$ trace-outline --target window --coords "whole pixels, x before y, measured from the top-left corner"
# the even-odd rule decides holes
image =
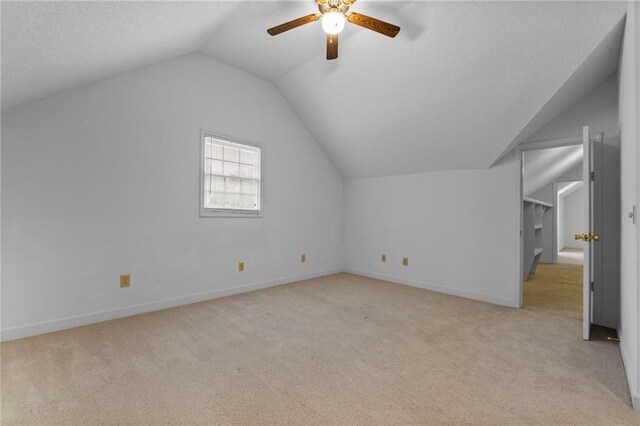
[[[261,183],[261,148],[257,145],[235,141],[226,137],[220,137],[203,131],[201,137],[201,178],[200,191],[201,195],[200,210],[200,216],[223,216],[256,217],[261,215]]]

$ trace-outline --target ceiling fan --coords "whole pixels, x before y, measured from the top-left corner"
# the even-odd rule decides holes
[[[350,8],[357,0],[314,0],[317,4],[320,12],[304,16],[266,30],[270,35],[274,36],[292,29],[321,19],[322,28],[327,35],[327,60],[337,59],[338,55],[338,35],[343,29],[347,21],[354,24],[393,38],[399,33],[400,27],[371,17],[353,12],[347,13]]]

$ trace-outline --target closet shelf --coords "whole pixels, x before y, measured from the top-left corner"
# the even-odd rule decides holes
[[[542,201],[527,197],[524,197],[523,200],[524,202],[541,205],[542,206],[546,208],[552,208],[553,206],[552,204],[548,203]]]
[[[523,200],[523,222],[522,226],[523,244],[523,280],[527,280],[530,274],[535,273],[537,266],[541,259],[543,251],[542,248],[546,243],[545,239],[549,236],[545,236],[547,228],[543,232],[543,225],[546,221],[547,227],[551,226],[549,221],[551,218],[553,205],[543,201],[526,197]]]

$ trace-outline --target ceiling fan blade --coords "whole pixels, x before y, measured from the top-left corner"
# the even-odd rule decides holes
[[[352,12],[347,17],[348,21],[354,24],[371,30],[387,36],[392,38],[396,36],[400,31],[400,27],[368,16]]]
[[[332,60],[337,58],[338,56],[338,35],[336,34],[330,35],[332,34],[327,34],[327,57],[326,55],[327,60]]]
[[[293,20],[274,27],[267,30],[270,35],[273,36],[300,26],[306,24],[316,21],[320,18],[320,14],[311,14]]]

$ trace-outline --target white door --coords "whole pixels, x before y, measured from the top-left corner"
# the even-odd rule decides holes
[[[583,340],[589,340],[590,336],[590,330],[593,316],[592,291],[591,284],[593,280],[593,240],[594,236],[593,223],[593,183],[592,179],[593,163],[593,157],[592,142],[588,125],[583,128],[583,150],[584,148],[583,165],[584,199],[585,204],[584,209],[584,224],[585,228],[582,235],[576,235],[576,239],[582,239],[584,243],[583,284]]]

